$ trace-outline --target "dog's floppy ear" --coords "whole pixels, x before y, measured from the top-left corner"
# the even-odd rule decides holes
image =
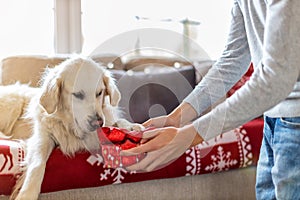
[[[113,78],[111,77],[110,73],[106,72],[103,77],[104,83],[106,87],[106,94],[108,94],[110,98],[110,103],[112,106],[116,106],[118,105],[121,98],[121,95],[115,83]]]
[[[45,80],[44,84],[42,87],[42,94],[39,101],[40,104],[48,114],[50,114],[54,113],[57,109],[59,103],[59,99],[62,82],[63,81],[59,78],[55,76],[48,80]]]

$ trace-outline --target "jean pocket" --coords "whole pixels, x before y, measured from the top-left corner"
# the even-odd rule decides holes
[[[283,125],[287,127],[296,128],[300,128],[300,117],[283,117],[279,119],[281,120],[280,121],[282,124]]]

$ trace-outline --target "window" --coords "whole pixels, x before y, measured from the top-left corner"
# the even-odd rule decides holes
[[[27,1],[19,0],[0,0],[0,25],[1,29],[0,34],[0,58],[2,58],[13,55],[35,54],[42,55],[48,55],[54,53],[54,45],[53,4],[53,0],[25,0]]]
[[[1,28],[0,35],[0,59],[7,56],[25,54],[32,54],[47,55],[55,53],[70,53],[77,52],[80,53],[81,43],[83,47],[81,52],[85,55],[89,55],[98,46],[112,37],[125,32],[143,28],[156,28],[175,31],[179,33],[183,33],[183,26],[180,21],[186,19],[200,21],[200,25],[193,26],[193,30],[190,35],[210,56],[213,59],[217,58],[223,49],[227,31],[228,31],[230,10],[232,0],[187,0],[183,1],[161,0],[144,1],[136,0],[125,1],[123,0],[111,0],[107,1],[91,0],[82,0],[80,4],[80,0],[75,0],[81,5],[81,24],[75,27],[78,33],[72,34],[71,42],[63,44],[64,39],[69,30],[75,32],[70,27],[63,30],[56,30],[58,27],[54,12],[60,9],[53,10],[55,2],[59,6],[67,8],[62,2],[68,2],[71,7],[72,11],[79,12],[78,5],[73,4],[73,0],[8,0],[0,0],[0,24]],[[62,11],[58,17],[69,17]],[[72,51],[69,45],[75,45],[76,51]],[[76,25],[77,18],[73,18],[73,25]],[[57,47],[63,47],[64,50],[60,52]],[[82,35],[82,41],[77,39]],[[80,13],[75,15],[80,18]],[[69,21],[63,19],[57,21]],[[77,6],[75,10],[73,6]]]
[[[183,25],[179,21],[187,18],[201,22],[201,24],[193,27],[198,36],[191,35],[201,47],[205,49],[212,58],[217,58],[223,49],[227,31],[228,31],[231,2],[233,0],[184,0],[186,1],[158,0],[147,1],[133,0],[128,1],[118,0],[103,1],[95,0],[89,0],[87,1],[81,1],[82,13],[83,48],[82,52],[89,55],[97,46],[114,36],[134,29],[145,28],[160,28],[167,29],[182,33]],[[140,17],[140,20],[137,20],[136,16]]]

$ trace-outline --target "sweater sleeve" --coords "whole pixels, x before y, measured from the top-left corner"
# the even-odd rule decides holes
[[[215,103],[221,98],[225,96],[227,92],[242,76],[247,70],[249,66],[251,60],[247,38],[244,23],[243,16],[237,2],[235,2],[232,8],[231,13],[231,23],[227,41],[225,48],[221,56],[212,67],[205,76],[202,80],[195,88],[183,101],[190,104],[197,112],[199,116],[206,110]]]
[[[263,57],[250,79],[244,86],[233,95],[206,115],[195,120],[193,124],[200,135],[206,140],[239,126],[260,115],[286,98],[291,92],[298,78],[300,70],[300,21],[300,1],[282,0],[269,0],[267,6],[267,14],[264,35]]]

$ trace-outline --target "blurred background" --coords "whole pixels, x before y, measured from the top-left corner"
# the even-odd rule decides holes
[[[12,55],[36,54],[41,55],[46,55],[76,53],[80,53],[88,55],[100,44],[112,37],[125,32],[143,28],[160,28],[175,31],[179,33],[186,34],[204,49],[212,59],[216,59],[220,54],[225,44],[226,36],[228,31],[230,16],[230,11],[232,0],[187,0],[183,1],[159,0],[146,1],[140,0],[131,0],[127,1],[121,0],[28,0],[0,0],[0,59]],[[66,44],[67,39],[71,40]]]

